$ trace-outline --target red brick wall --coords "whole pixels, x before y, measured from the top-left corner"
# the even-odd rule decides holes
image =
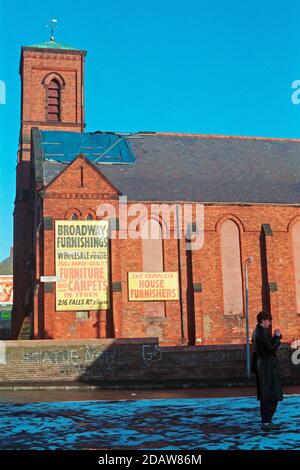
[[[292,206],[215,206],[211,205],[205,208],[205,242],[202,250],[194,253],[194,282],[201,282],[203,286],[203,292],[197,295],[197,308],[203,317],[202,323],[197,332],[197,339],[198,343],[210,344],[231,343],[244,341],[245,320],[223,316],[223,302],[220,239],[220,222],[229,216],[238,223],[240,230],[242,260],[246,260],[249,256],[254,256],[254,264],[249,266],[249,302],[250,332],[255,325],[257,312],[262,308],[262,285],[261,258],[259,238],[262,224],[270,224],[274,235],[266,237],[267,249],[267,261],[269,282],[277,282],[278,292],[270,292],[272,314],[274,319],[273,326],[282,328],[285,341],[300,335],[300,321],[297,315],[294,269],[291,231],[289,225],[291,221],[300,216],[300,209]]]
[[[192,252],[193,282],[202,284],[202,291],[189,294],[194,295],[195,313],[195,344],[245,343],[245,316],[224,316],[224,308],[220,233],[222,221],[230,218],[236,222],[240,231],[241,257],[243,261],[250,256],[254,256],[254,264],[249,266],[249,300],[250,332],[255,327],[257,314],[262,308],[262,278],[260,236],[262,224],[270,224],[274,235],[266,237],[268,281],[277,283],[278,291],[269,293],[275,327],[281,327],[286,341],[300,336],[299,318],[297,312],[291,228],[294,221],[300,219],[300,209],[292,206],[272,206],[206,205],[205,210],[205,236],[203,249]],[[181,246],[183,308],[185,337],[181,336],[180,304],[176,301],[165,302],[165,316],[150,317],[146,314],[143,302],[129,302],[127,290],[127,272],[143,270],[142,244],[141,240],[116,240],[111,241],[111,264],[112,282],[122,282],[122,292],[112,292],[112,310],[108,312],[90,312],[89,320],[76,320],[74,312],[55,312],[55,293],[44,293],[41,284],[38,293],[40,305],[44,305],[45,325],[45,337],[54,338],[90,338],[105,337],[113,330],[116,337],[138,337],[157,336],[162,344],[186,344],[192,341],[191,326],[188,321],[187,304],[187,268],[185,246],[182,240]],[[44,216],[59,220],[64,219],[75,209],[80,212],[80,218],[85,219],[90,209],[96,212],[98,206],[103,201],[111,203],[118,211],[117,193],[97,171],[81,158],[75,161],[64,174],[48,187],[44,196]],[[43,273],[38,266],[40,275],[55,275],[54,230],[44,230],[43,237]],[[163,240],[165,271],[178,271],[177,239]],[[79,166],[84,166],[84,188],[79,187]],[[43,332],[35,326],[36,337],[43,337]],[[35,324],[37,326],[39,313],[35,311]],[[243,266],[243,283],[245,282]]]

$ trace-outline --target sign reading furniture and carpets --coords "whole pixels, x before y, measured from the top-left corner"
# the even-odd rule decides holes
[[[58,280],[56,283],[56,311],[105,310],[109,308],[108,252],[108,221],[55,221],[56,272]]]
[[[128,279],[129,301],[161,301],[178,300],[178,272],[132,272],[128,274]]]

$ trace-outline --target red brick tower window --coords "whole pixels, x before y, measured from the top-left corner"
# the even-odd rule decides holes
[[[222,224],[221,231],[221,241],[222,263],[223,285],[223,291],[224,313],[225,315],[238,314],[243,314],[243,296],[242,273],[241,259],[240,240],[239,227],[231,220],[227,220]]]
[[[57,80],[53,79],[54,80],[51,80],[47,88],[47,120],[49,121],[56,122],[60,121],[60,106],[61,94],[60,85]]]
[[[73,213],[70,218],[72,220],[78,220],[78,215],[75,213]]]
[[[297,313],[300,313],[300,222],[297,222],[293,227],[292,231],[293,245],[294,268],[296,287],[296,297]]]

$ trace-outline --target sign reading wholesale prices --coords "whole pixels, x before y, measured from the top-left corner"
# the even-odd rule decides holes
[[[128,274],[129,301],[159,301],[178,300],[178,272],[132,272]]]
[[[56,272],[56,275],[59,280],[56,284],[56,310],[59,311],[97,310],[109,308],[108,256],[108,221],[55,221]]]

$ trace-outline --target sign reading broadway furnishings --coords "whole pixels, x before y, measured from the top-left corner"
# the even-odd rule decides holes
[[[109,308],[108,254],[108,221],[55,221],[56,275],[59,280],[56,284],[56,311],[104,310]]]
[[[132,272],[128,274],[128,279],[129,301],[159,301],[178,300],[178,272]]]

